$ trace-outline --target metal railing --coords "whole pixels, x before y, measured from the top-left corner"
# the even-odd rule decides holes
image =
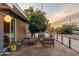
[[[59,34],[55,34],[55,40],[56,40],[62,44],[63,44],[68,47],[76,51],[77,52],[79,52],[79,39],[73,38]]]

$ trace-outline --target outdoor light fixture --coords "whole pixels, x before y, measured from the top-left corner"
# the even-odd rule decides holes
[[[10,23],[12,21],[12,17],[9,15],[5,15],[4,17],[4,21]]]

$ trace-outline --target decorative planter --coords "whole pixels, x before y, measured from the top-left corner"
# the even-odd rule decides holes
[[[10,45],[10,50],[13,52],[17,51],[16,50],[16,42],[12,42]]]

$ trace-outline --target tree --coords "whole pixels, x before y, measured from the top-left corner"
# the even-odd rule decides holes
[[[63,33],[66,34],[72,34],[73,27],[72,26],[68,24],[64,24],[61,29],[62,29]]]
[[[59,28],[58,32],[61,34],[72,34],[72,31],[74,27],[72,26],[74,25],[67,24],[63,24],[62,27]]]
[[[56,29],[55,27],[55,32],[58,34],[63,34],[63,32],[62,27],[57,27]]]
[[[38,9],[34,10],[33,7],[29,7],[28,9],[25,9],[25,13],[27,16],[29,20],[29,29],[33,37],[33,34],[41,32],[45,32],[45,31],[48,26],[48,21],[45,15],[46,15],[46,13],[41,11],[41,10]]]

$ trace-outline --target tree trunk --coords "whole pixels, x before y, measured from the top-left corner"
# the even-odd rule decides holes
[[[31,33],[31,38],[33,38],[33,33]]]
[[[34,39],[35,37],[35,32],[34,34]]]

